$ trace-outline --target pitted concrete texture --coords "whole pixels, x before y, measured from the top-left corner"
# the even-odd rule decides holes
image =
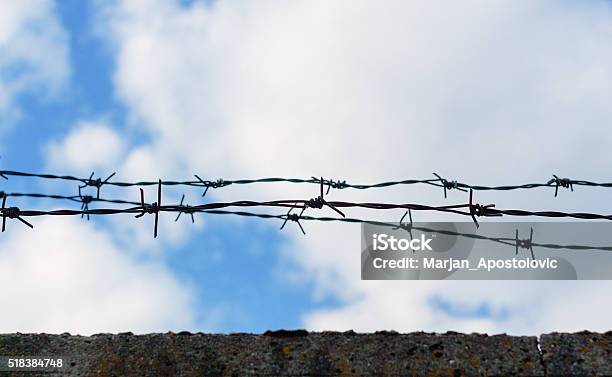
[[[463,334],[450,332],[444,334],[422,333],[399,334],[394,332],[380,332],[368,334],[328,332],[310,333],[303,330],[291,331],[280,330],[259,335],[238,333],[226,335],[178,333],[141,335],[123,334],[101,334],[88,337],[83,336],[36,334],[14,334],[0,335],[0,356],[63,356],[67,366],[60,372],[43,374],[47,376],[286,376],[422,376],[494,376],[498,375],[531,376],[558,375],[610,375],[610,333],[602,334],[588,333],[543,335],[540,354],[537,337],[521,337],[502,335]],[[41,373],[1,372],[8,376],[37,375]]]
[[[557,333],[545,334],[541,336],[540,341],[544,364],[545,365],[549,376],[556,375],[591,375],[612,376],[612,330],[603,334],[584,332],[571,334],[563,333]]]

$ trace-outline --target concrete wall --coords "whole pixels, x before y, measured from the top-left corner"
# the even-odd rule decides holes
[[[63,356],[65,365],[61,373],[45,373],[46,376],[186,376],[311,375],[315,376],[408,375],[430,375],[451,376],[474,375],[527,375],[531,376],[574,375],[612,375],[612,332],[601,334],[587,332],[572,334],[555,333],[534,337],[519,337],[500,335],[463,334],[450,332],[443,334],[421,333],[400,334],[392,332],[382,332],[367,334],[328,332],[314,333],[299,330],[268,332],[262,335],[244,334],[221,335],[180,333],[154,334],[137,336],[130,334],[102,334],[86,337],[69,335],[23,334],[0,335],[0,356],[20,355],[25,356]],[[23,372],[0,372],[0,376],[24,375]]]

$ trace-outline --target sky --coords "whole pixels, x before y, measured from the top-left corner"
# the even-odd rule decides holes
[[[103,178],[117,171],[116,180],[190,180],[195,173],[208,180],[273,176],[310,177],[314,175],[362,183],[392,179],[429,178],[432,171],[463,181],[490,184],[547,181],[552,174],[610,182],[612,101],[612,10],[608,1],[466,1],[461,3],[388,1],[375,4],[364,1],[96,1],[7,0],[0,2],[0,169],[88,176],[93,171]],[[174,331],[261,332],[268,329],[442,331],[536,334],[549,331],[608,330],[612,316],[609,294],[612,284],[605,281],[553,282],[360,281],[360,231],[357,225],[306,223],[306,237],[294,226],[281,230],[275,221],[196,215],[196,222],[162,214],[158,239],[152,239],[152,219],[126,216],[79,218],[34,218],[33,230],[11,221],[0,239],[0,300],[11,305],[0,313],[0,332],[69,332],[75,334],[128,331],[138,333]],[[611,213],[605,191],[582,188],[555,196],[548,190],[506,193],[479,193],[479,199],[507,208],[574,210]],[[222,200],[310,197],[317,195],[309,185],[263,185],[212,190],[203,199],[199,190],[164,190],[165,200],[178,202],[184,193],[188,203]],[[330,198],[439,204],[466,200],[462,192],[451,191],[446,201],[441,192],[418,186],[361,192],[332,190]],[[13,177],[0,181],[0,191],[78,194],[74,184]],[[137,189],[102,187],[103,196],[139,199]],[[21,208],[57,208],[57,202],[8,198]],[[376,213],[350,212],[396,222],[402,212]],[[420,213],[417,221],[452,218]]]

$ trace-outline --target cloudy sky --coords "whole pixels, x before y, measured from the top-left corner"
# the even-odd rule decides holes
[[[117,171],[116,180],[154,179],[191,179],[194,173],[211,180],[276,176],[307,177],[314,175],[364,184],[381,180],[431,177],[432,171],[466,182],[492,184],[548,181],[552,174],[611,182],[612,107],[612,5],[607,1],[382,1],[208,1],[150,0],[100,1],[4,0],[0,2],[0,169],[103,177]],[[176,330],[225,332],[291,328],[322,330],[474,331],[531,334],[555,330],[609,330],[612,311],[609,282],[377,282],[360,280],[360,233],[357,225],[307,223],[305,237],[294,225],[280,232],[278,222],[197,215],[195,225],[186,216],[176,223],[172,215],[162,215],[158,240],[151,239],[152,219],[123,216],[85,221],[78,218],[36,218],[33,231],[12,220],[0,238],[0,332],[146,332]],[[478,195],[481,202],[494,202],[501,208],[548,209],[612,213],[606,191],[582,188],[553,197],[551,190]],[[292,185],[263,185],[255,187],[228,187],[201,198],[201,191],[165,190],[166,201],[178,201],[183,193],[190,204],[210,200],[305,198],[316,196],[316,188]],[[462,192],[451,192],[446,201],[441,192],[418,186],[363,192],[332,190],[331,198],[440,204],[467,200]],[[77,194],[75,185],[13,177],[0,183],[2,191]],[[57,203],[10,198],[12,204],[25,208],[53,208]],[[138,190],[103,188],[104,196],[138,198]],[[369,214],[354,210],[350,215],[366,215],[397,221],[402,212]],[[418,220],[434,219],[432,215],[420,214]]]

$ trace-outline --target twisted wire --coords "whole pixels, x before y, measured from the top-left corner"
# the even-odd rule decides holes
[[[445,178],[433,172],[435,178],[427,179],[412,179],[385,181],[369,184],[356,184],[338,180],[326,179],[322,183],[330,189],[344,189],[349,188],[363,190],[384,188],[401,185],[411,185],[424,184],[441,188],[446,192],[453,189],[463,191],[471,189],[475,191],[505,191],[542,188],[555,188],[555,196],[557,196],[559,187],[573,190],[573,186],[581,186],[607,188],[612,188],[612,182],[598,182],[565,178],[560,178],[553,174],[551,179],[542,182],[508,185],[488,185],[470,184]],[[205,180],[195,175],[196,180],[182,181],[162,181],[163,186],[185,186],[211,188],[220,188],[232,185],[244,185],[268,183],[320,184],[320,179],[315,177],[307,178],[266,177],[266,178],[229,180],[225,179]],[[121,187],[144,186],[156,186],[158,181],[147,181],[125,182],[109,180],[116,174],[112,174],[104,180],[100,178],[94,179],[93,174],[88,178],[81,178],[73,176],[22,172],[6,170],[0,170],[0,176],[5,178],[9,176],[30,177],[45,179],[80,182],[82,187],[90,186],[99,188],[104,185]]]
[[[377,211],[384,210],[428,211],[447,213],[470,217],[476,226],[480,217],[500,217],[504,216],[523,217],[568,218],[586,220],[612,220],[612,215],[586,212],[536,211],[517,209],[499,209],[493,204],[480,204],[475,202],[473,190],[508,190],[533,188],[546,186],[555,188],[555,197],[560,187],[573,190],[573,186],[585,186],[612,187],[612,183],[599,183],[555,177],[547,182],[510,186],[473,186],[444,178],[434,173],[436,179],[422,180],[410,180],[382,182],[371,185],[355,185],[341,181],[327,180],[322,177],[306,179],[280,178],[270,178],[243,180],[227,180],[219,179],[212,181],[204,180],[196,175],[197,181],[117,182],[111,180],[115,173],[105,178],[94,178],[94,172],[88,178],[7,171],[0,171],[0,176],[36,177],[44,179],[55,179],[78,182],[79,194],[70,196],[38,193],[9,193],[0,191],[3,204],[0,214],[3,224],[3,232],[7,219],[16,219],[31,227],[24,219],[28,217],[49,216],[86,216],[99,215],[132,214],[139,218],[147,214],[155,215],[154,237],[157,237],[159,213],[170,212],[177,214],[175,221],[184,213],[190,215],[193,222],[195,213],[216,211],[234,208],[251,208],[255,207],[282,208],[289,210],[285,215],[278,215],[283,221],[282,230],[288,221],[297,222],[304,235],[305,231],[299,221],[309,218],[303,214],[308,209],[320,210],[326,207],[336,212],[342,218],[346,217],[342,209],[360,208]],[[220,188],[235,184],[250,184],[263,182],[315,183],[320,186],[319,195],[314,198],[285,199],[264,201],[243,200],[222,202],[212,202],[194,205],[184,204],[184,194],[179,204],[161,205],[162,186],[184,186],[205,188],[204,197],[209,188]],[[379,188],[402,184],[417,184],[418,182],[444,188],[445,198],[448,190],[469,191],[469,201],[465,203],[438,206],[416,203],[356,202],[338,200],[332,201],[325,198],[331,188],[342,189],[350,187],[358,189]],[[80,209],[54,209],[50,210],[22,209],[15,207],[4,207],[8,197],[46,198],[81,203]],[[100,189],[106,185],[125,187],[140,187],[140,201],[100,198]],[[157,185],[157,202],[149,203],[145,201],[143,186]],[[99,202],[124,205],[124,208],[89,208],[90,204]],[[96,195],[85,195],[80,191],[88,186],[96,189]],[[235,211],[236,215],[251,216],[242,211]],[[329,221],[320,217],[318,221]],[[302,212],[292,212],[295,208]]]

